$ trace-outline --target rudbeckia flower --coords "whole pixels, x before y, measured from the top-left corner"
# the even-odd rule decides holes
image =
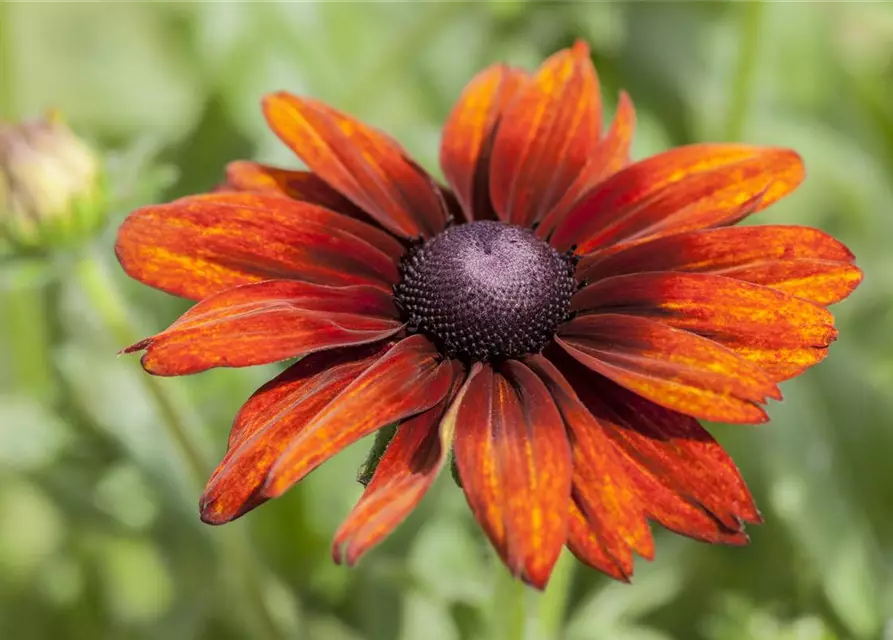
[[[262,111],[275,134],[307,165],[307,172],[240,161],[228,166],[226,184],[215,191],[133,211],[120,228],[116,252],[126,272],[145,284],[198,302],[167,329],[132,346],[148,373],[165,376],[192,374],[215,367],[241,367],[301,358],[252,395],[235,418],[226,453],[200,500],[201,517],[207,523],[222,524],[285,492],[339,450],[385,426],[398,426],[359,502],[334,537],[334,559],[352,565],[407,517],[452,457],[473,514],[513,575],[543,588],[564,545],[584,563],[622,581],[633,573],[633,556],[654,557],[650,520],[697,541],[738,545],[748,541],[743,524],[762,520],[738,469],[699,422],[764,423],[767,399],[781,399],[778,385],[822,360],[837,333],[827,306],[846,297],[862,279],[848,248],[820,230],[798,226],[731,226],[792,192],[805,177],[801,158],[792,150],[736,144],[695,144],[630,164],[629,149],[635,121],[631,99],[621,93],[612,124],[603,130],[599,83],[584,43],[550,56],[534,74],[505,65],[490,66],[472,80],[447,117],[439,159],[448,187],[429,176],[393,138],[318,101],[282,92],[265,97]]]

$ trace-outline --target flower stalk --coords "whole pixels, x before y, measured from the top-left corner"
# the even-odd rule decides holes
[[[742,138],[751,102],[758,53],[763,22],[764,4],[762,0],[742,3],[741,10],[738,56],[734,72],[731,77],[730,99],[725,126],[724,135],[726,140],[738,140]]]
[[[494,640],[522,640],[525,636],[525,630],[527,626],[527,599],[530,594],[528,587],[521,581],[513,576],[501,564],[496,566],[496,575],[491,609],[492,613],[490,637]]]
[[[567,611],[568,602],[573,583],[575,564],[569,552],[564,550],[559,558],[552,573],[548,587],[539,599],[538,615],[539,631],[537,637],[546,640],[559,640],[562,636],[562,631]]]
[[[241,591],[234,600],[247,603],[247,609],[244,613],[245,620],[251,625],[251,637],[284,640],[287,636],[271,611],[266,598],[267,588],[265,576],[257,565],[247,537],[239,528],[218,536],[222,555],[231,564],[237,575],[235,588]],[[117,343],[126,345],[136,342],[140,337],[129,319],[125,300],[104,266],[94,254],[87,252],[77,264],[75,270],[76,279]],[[156,409],[168,434],[185,462],[190,477],[200,488],[207,477],[210,466],[201,446],[197,443],[174,401],[157,378],[141,374],[139,378]]]

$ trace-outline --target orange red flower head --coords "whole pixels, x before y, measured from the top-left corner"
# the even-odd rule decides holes
[[[622,93],[613,122],[603,131],[598,80],[584,43],[554,54],[533,74],[501,64],[487,68],[469,83],[445,124],[439,161],[448,185],[433,179],[387,135],[315,100],[278,92],[264,99],[263,111],[272,129],[310,169],[296,172],[242,161],[228,165],[226,184],[214,192],[137,210],[122,224],[115,251],[132,278],[197,303],[166,330],[133,346],[149,374],[172,375],[302,358],[252,395],[235,418],[226,453],[200,500],[202,520],[219,525],[284,492],[343,447],[390,424],[398,426],[358,504],[335,536],[335,561],[353,564],[410,513],[453,454],[471,510],[511,572],[542,589],[564,545],[585,563],[621,580],[633,574],[633,553],[649,559],[655,554],[649,519],[683,535],[711,543],[744,544],[744,523],[760,523],[759,513],[733,462],[697,421],[763,423],[768,398],[781,399],[778,384],[822,360],[837,333],[827,306],[849,296],[862,277],[846,247],[820,230],[794,226],[731,226],[793,191],[805,176],[801,158],[791,150],[735,144],[703,144],[681,147],[631,165],[628,153],[635,119],[632,102]]]

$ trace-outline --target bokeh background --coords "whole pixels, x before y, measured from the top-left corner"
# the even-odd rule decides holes
[[[196,504],[205,474],[223,453],[227,431],[238,405],[278,367],[213,371],[187,379],[149,379],[133,357],[115,357],[130,340],[161,330],[187,305],[126,279],[113,258],[114,228],[131,208],[214,187],[229,159],[246,158],[299,166],[265,127],[257,103],[264,92],[283,88],[320,98],[392,133],[435,173],[440,124],[466,81],[482,66],[500,60],[533,67],[548,54],[580,37],[591,43],[610,115],[620,87],[630,91],[639,112],[634,158],[692,141],[737,140],[795,147],[805,158],[809,179],[793,196],[758,216],[761,222],[809,224],[831,232],[851,246],[867,276],[852,298],[834,308],[842,334],[825,363],[783,387],[785,402],[771,406],[772,423],[757,428],[717,425],[711,430],[733,453],[761,506],[767,524],[751,528],[752,545],[738,549],[711,547],[660,532],[656,560],[638,563],[633,586],[616,584],[583,567],[574,568],[568,600],[559,590],[526,594],[527,637],[584,640],[812,640],[893,638],[893,307],[893,3],[531,3],[515,1],[487,3],[0,3],[0,117],[16,121],[55,107],[103,155],[114,200],[108,226],[81,257],[59,252],[46,259],[5,259],[0,271],[0,639],[172,639],[451,640],[505,637],[504,608],[493,596],[501,571],[447,473],[414,516],[354,570],[333,566],[329,556],[330,537],[362,491],[354,479],[369,442],[359,443],[317,471],[283,498],[222,529],[200,524]]]

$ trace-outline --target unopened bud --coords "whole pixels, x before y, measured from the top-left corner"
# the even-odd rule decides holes
[[[14,247],[29,249],[47,249],[61,245],[78,245],[98,229],[106,213],[100,161],[92,149],[69,129],[58,114],[52,113],[44,117],[17,124],[0,124],[0,233]]]

